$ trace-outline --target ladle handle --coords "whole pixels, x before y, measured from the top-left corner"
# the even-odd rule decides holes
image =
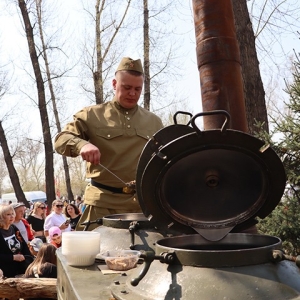
[[[195,121],[198,117],[212,115],[216,115],[221,114],[225,116],[225,120],[221,128],[221,132],[222,132],[226,129],[228,124],[230,120],[230,115],[227,111],[223,110],[213,110],[215,111],[202,112],[197,114],[192,117],[191,122],[192,127],[193,127],[198,134],[201,134],[202,132],[196,124]]]

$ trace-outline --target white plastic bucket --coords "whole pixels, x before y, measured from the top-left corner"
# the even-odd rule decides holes
[[[72,231],[70,232],[62,232],[62,253],[65,257],[68,265],[73,266],[88,266],[93,264],[95,260],[96,255],[100,252],[100,232],[78,231]]]

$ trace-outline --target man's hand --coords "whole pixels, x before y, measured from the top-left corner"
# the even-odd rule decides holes
[[[80,153],[81,157],[88,162],[89,162],[95,165],[99,164],[100,162],[101,153],[97,147],[90,143],[85,145],[81,148]]]

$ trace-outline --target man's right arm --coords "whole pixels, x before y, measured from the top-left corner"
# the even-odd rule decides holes
[[[62,131],[55,137],[54,146],[56,151],[60,154],[65,156],[76,157],[80,155],[80,151],[82,147],[88,144],[89,144],[89,142],[77,136],[70,132],[66,131]]]
[[[88,130],[86,123],[87,117],[87,113],[85,109],[81,110],[81,111],[74,115],[74,120],[66,125],[62,132],[58,133],[55,138],[54,145],[56,151],[60,154],[66,156],[75,157],[80,155],[81,148],[85,145],[89,143]]]
[[[79,155],[86,161],[95,164],[99,164],[101,155],[99,149],[94,145],[89,142],[85,131],[82,125],[79,121],[75,121],[70,123],[65,127],[63,131],[56,136],[54,144],[55,149],[58,153],[66,156],[75,157]]]

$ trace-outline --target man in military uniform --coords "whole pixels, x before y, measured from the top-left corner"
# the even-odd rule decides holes
[[[87,163],[86,176],[92,180],[85,189],[84,201],[86,208],[75,230],[81,230],[80,222],[93,221],[104,216],[113,214],[142,212],[133,190],[124,188],[124,184],[109,172],[110,171],[127,183],[135,179],[137,163],[143,148],[152,135],[163,127],[161,119],[137,104],[142,91],[144,79],[142,64],[140,60],[134,60],[128,57],[124,57],[119,64],[112,83],[115,94],[113,100],[105,103],[84,108],[74,115],[73,122],[68,123],[63,130],[55,139],[55,150],[62,155],[73,157],[80,155]],[[90,231],[99,225],[93,224],[89,226]],[[105,166],[108,170],[98,164]]]

